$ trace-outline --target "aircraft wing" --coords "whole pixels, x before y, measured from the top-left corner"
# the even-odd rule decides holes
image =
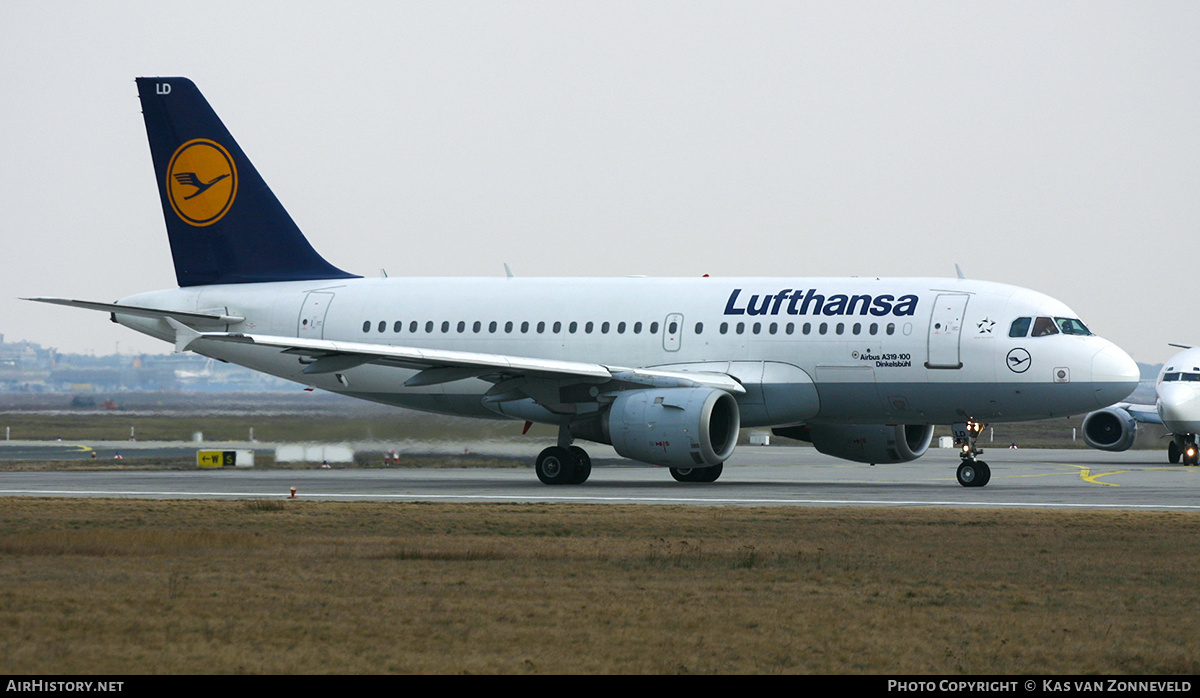
[[[201,333],[178,321],[167,318],[177,332],[176,349],[181,352],[197,341],[228,342],[278,348],[281,352],[309,358],[311,362],[302,372],[309,375],[336,372],[367,364],[400,367],[419,371],[404,383],[409,387],[431,385],[469,378],[479,378],[496,383],[504,381],[507,389],[520,391],[520,382],[512,383],[510,379],[552,380],[563,385],[580,384],[602,385],[612,383],[660,387],[669,386],[705,386],[737,394],[744,393],[745,389],[737,380],[725,373],[666,371],[507,355],[363,343],[236,333]]]
[[[1111,408],[1123,410],[1131,416],[1135,421],[1145,423],[1162,424],[1162,420],[1155,405],[1124,403],[1118,403],[1111,406]]]

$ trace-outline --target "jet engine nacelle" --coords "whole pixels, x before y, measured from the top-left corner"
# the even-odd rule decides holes
[[[774,430],[778,435],[810,441],[820,453],[848,460],[872,464],[905,462],[915,460],[926,452],[932,441],[934,426],[930,425],[815,425]]]
[[[740,414],[736,400],[728,392],[704,387],[635,390],[621,393],[607,410],[597,415],[578,418],[569,425],[573,436],[612,445],[621,456],[647,463],[678,468],[710,467],[723,463],[732,453],[737,443],[740,425]]]
[[[1108,451],[1123,451],[1129,449],[1133,444],[1136,436],[1137,422],[1127,411],[1114,407],[1089,413],[1082,422],[1082,430],[1085,443],[1092,448]]]

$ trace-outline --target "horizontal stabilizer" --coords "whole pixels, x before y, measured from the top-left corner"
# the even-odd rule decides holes
[[[164,319],[173,318],[190,326],[223,329],[229,325],[241,323],[245,318],[238,316],[198,313],[128,306],[118,304],[49,297],[22,298],[23,300],[33,301],[132,316]]]

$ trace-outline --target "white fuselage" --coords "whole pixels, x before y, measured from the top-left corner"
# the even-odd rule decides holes
[[[1172,357],[1164,365],[1157,380],[1156,387],[1157,394],[1156,407],[1163,424],[1172,434],[1191,435],[1200,433],[1200,348],[1190,348]]]
[[[974,420],[1017,421],[1081,413],[1117,402],[1136,387],[1139,372],[1130,357],[1108,341],[1093,335],[1008,336],[1016,317],[1077,317],[1067,306],[1043,294],[1008,285],[964,279],[774,278],[499,278],[388,278],[199,286],[142,294],[121,300],[122,305],[232,315],[246,320],[222,329],[232,332],[599,363],[606,366],[728,373],[747,388],[738,398],[743,426],[813,423],[950,423]],[[512,411],[481,400],[495,383],[477,378],[406,387],[416,370],[365,364],[334,373],[306,375],[302,359],[273,347],[209,342],[190,347],[198,352],[318,388],[415,409],[482,417],[504,416],[554,422],[560,414]],[[176,333],[161,319],[117,315],[121,324],[170,342]]]

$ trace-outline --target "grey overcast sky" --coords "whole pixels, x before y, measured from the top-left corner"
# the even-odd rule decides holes
[[[953,276],[956,261],[969,276],[1034,288],[1068,303],[1091,327],[1146,363],[1174,354],[1167,342],[1200,343],[1189,305],[1200,297],[1200,2],[652,2],[160,2],[7,2],[0,4],[0,334],[73,352],[168,352],[172,347],[113,325],[100,313],[21,302],[19,296],[52,295],[108,301],[175,282],[133,77],[182,75],[194,80],[317,249],[337,266],[366,275],[502,275],[505,261],[520,275]]]

